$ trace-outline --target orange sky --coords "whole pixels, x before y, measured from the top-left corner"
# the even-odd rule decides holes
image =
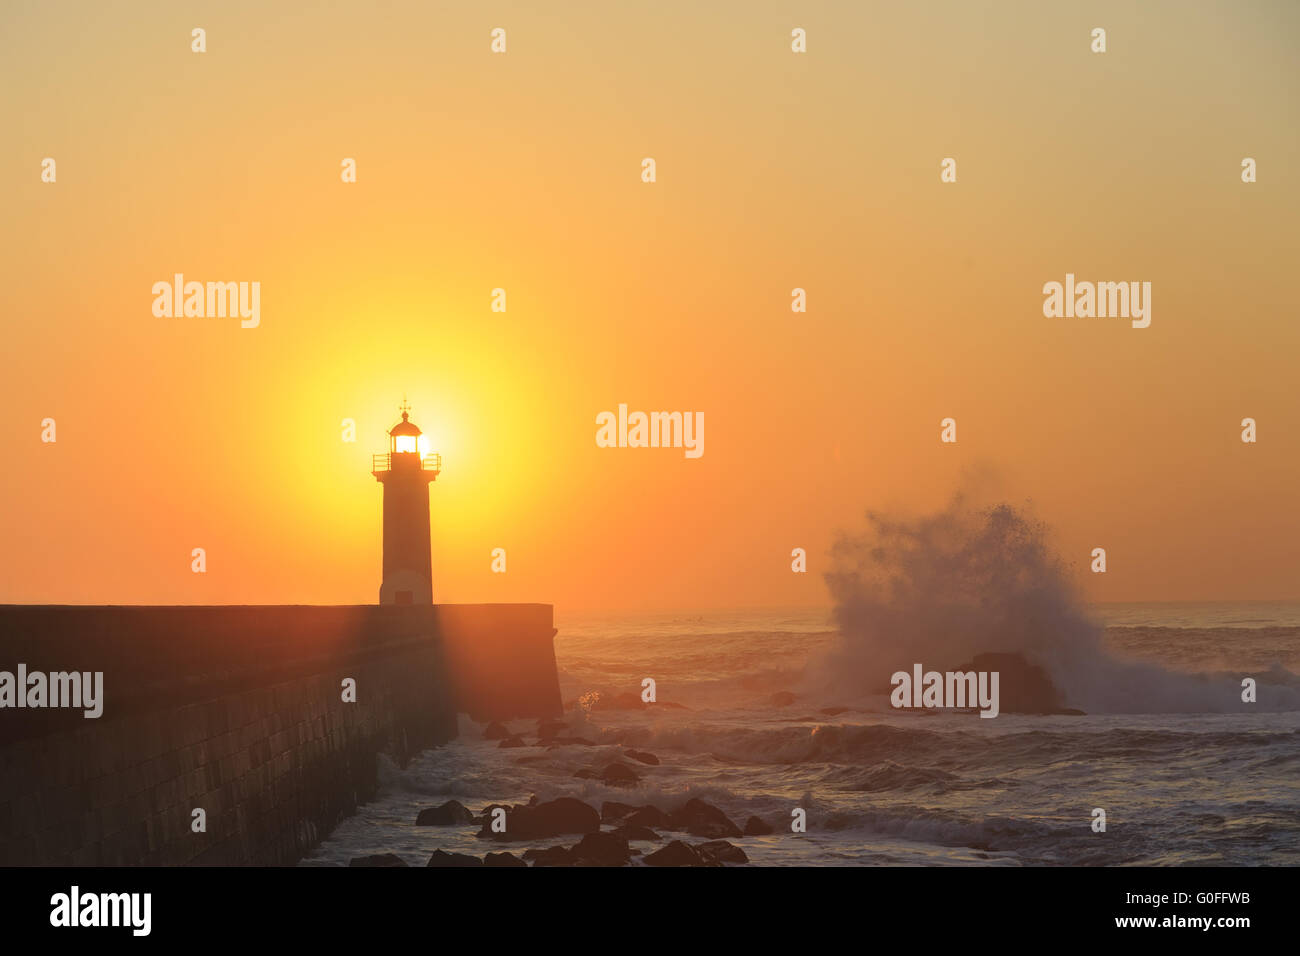
[[[566,608],[654,609],[823,604],[826,549],[869,508],[935,508],[970,470],[991,471],[1007,499],[1032,502],[1098,601],[1300,597],[1300,406],[1294,377],[1300,342],[1290,278],[1297,260],[1300,77],[1294,55],[1300,8],[1290,3],[938,4],[564,4],[564,17],[523,4],[159,4],[5,4],[0,16],[3,349],[0,353],[0,602],[361,603],[378,598],[381,489],[368,472],[404,393],[445,464],[432,492],[435,599],[449,601],[547,601]],[[1069,271],[1083,279],[1152,282],[1153,324],[1139,331],[1120,319],[1044,319],[1041,288]],[[705,412],[705,454],[595,447],[595,416],[623,402],[633,409]],[[179,271],[191,279],[261,282],[261,326],[242,330],[237,320],[153,317],[151,286]],[[1109,551],[1107,575],[1083,574],[1095,546]],[[939,443],[939,420],[957,419],[958,444]],[[809,550],[809,574],[790,573],[794,546]],[[958,183],[939,183],[939,161],[957,158]],[[1240,183],[1241,157],[1258,160],[1259,182]],[[1089,52],[1092,27],[1108,29],[1108,53]],[[357,158],[358,183],[340,183],[341,158]],[[508,53],[488,52],[494,26],[507,28]],[[808,54],[789,52],[794,26],[808,30]],[[1245,416],[1259,421],[1258,444],[1238,440]],[[208,573],[190,573],[191,548],[207,549]],[[808,289],[808,313],[789,311],[793,287]],[[194,26],[207,29],[208,53],[189,52]],[[507,548],[508,573],[490,573],[494,547]],[[644,156],[658,161],[658,182],[639,181]],[[508,312],[489,311],[494,287],[507,289]],[[39,181],[45,156],[57,159],[57,183]],[[44,417],[57,420],[57,443],[39,441]],[[358,442],[341,442],[342,419],[356,419]]]

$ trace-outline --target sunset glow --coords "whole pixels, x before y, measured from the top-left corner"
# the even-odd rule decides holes
[[[511,8],[518,43],[496,60],[436,37],[489,31],[476,10],[400,2],[363,21],[329,5],[303,17],[236,3],[203,10],[213,43],[205,58],[168,39],[193,17],[168,3],[138,3],[138,28],[121,32],[114,7],[21,6],[0,41],[9,81],[0,98],[10,134],[0,165],[6,185],[5,282],[0,491],[11,503],[1,518],[0,600],[37,602],[262,603],[371,601],[378,576],[380,499],[369,472],[404,395],[447,466],[430,492],[439,599],[553,601],[559,609],[825,605],[826,551],[872,507],[935,508],[973,473],[1010,501],[1033,501],[1094,600],[1294,597],[1300,558],[1300,413],[1290,373],[1300,338],[1282,263],[1295,259],[1300,190],[1276,164],[1300,151],[1291,50],[1297,8],[1271,5],[1226,34],[1203,6],[1185,11],[1177,44],[1157,32],[1176,4],[1116,4],[1105,12],[1111,31],[1131,38],[1095,65],[1080,42],[1077,69],[1063,70],[1035,38],[1083,28],[1065,5],[951,4],[940,18],[909,5],[844,6],[805,17],[817,56],[790,57],[785,16],[739,4],[639,9],[587,4],[562,27],[545,9]],[[1152,326],[1043,317],[1041,285],[1066,274],[1123,278],[1131,272],[1154,283]],[[702,409],[709,423],[707,454],[598,449],[593,417],[624,402],[634,409]],[[240,277],[261,282],[260,323],[151,315],[151,284],[179,272],[200,281]],[[1104,540],[1114,561],[1104,581],[1085,574],[1088,551]],[[1234,172],[1244,149],[1261,158],[1260,182],[1244,190]],[[1232,98],[1245,63],[1279,78]],[[962,156],[961,181],[943,192],[937,162]],[[1258,446],[1236,440],[1244,415],[1261,422]],[[59,157],[57,187],[37,178],[44,155]],[[937,441],[944,416],[960,421],[959,444]],[[192,547],[208,548],[209,573],[189,573]],[[340,158],[357,158],[358,183],[339,184]],[[660,163],[653,189],[637,179],[645,155]],[[489,554],[507,548],[511,573],[492,575]],[[809,574],[789,573],[794,546],[808,551]],[[790,313],[791,288],[808,289],[808,313]],[[58,445],[41,444],[38,424],[56,418]],[[495,288],[508,290],[508,312],[490,311]],[[115,467],[121,454],[150,461],[145,469]],[[343,420],[356,421],[356,443],[341,441]]]

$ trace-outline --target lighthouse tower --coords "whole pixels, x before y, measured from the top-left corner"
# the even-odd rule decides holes
[[[420,447],[421,430],[409,420],[409,405],[401,408],[401,420],[389,431],[390,447],[387,453],[373,456],[372,473],[383,486],[383,574],[379,597],[379,604],[432,604],[429,494],[427,486],[436,479],[441,469],[441,455],[423,453]]]

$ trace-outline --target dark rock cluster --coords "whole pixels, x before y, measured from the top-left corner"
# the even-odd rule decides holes
[[[570,845],[533,846],[518,853],[489,852],[483,857],[437,849],[426,865],[438,867],[518,866],[625,866],[637,859],[649,866],[719,866],[749,862],[744,849],[728,841],[773,833],[772,825],[752,815],[741,828],[716,807],[696,797],[669,811],[653,805],[606,801],[598,811],[582,800],[566,796],[540,803],[535,796],[525,805],[490,804],[477,814],[455,799],[419,811],[416,826],[478,826],[476,837],[500,843],[542,842],[575,835],[580,839]],[[578,770],[573,776],[620,788],[636,789],[646,768],[660,765],[657,755],[627,748],[623,756],[642,765],[640,772],[621,760]],[[591,741],[568,735],[570,727],[560,720],[538,721],[536,746],[594,746]],[[484,739],[498,741],[498,747],[528,747],[527,740],[496,721],[484,727]],[[349,865],[361,867],[406,866],[400,858],[390,853],[354,858]],[[664,837],[660,831],[689,835],[703,842]],[[632,706],[631,701],[618,701],[614,706]],[[633,844],[652,844],[643,849]]]

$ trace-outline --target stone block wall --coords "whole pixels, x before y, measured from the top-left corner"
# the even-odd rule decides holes
[[[104,671],[104,716],[87,720],[79,710],[0,709],[0,865],[292,864],[324,837],[337,822],[377,792],[377,755],[384,751],[403,764],[412,754],[455,737],[457,709],[482,715],[543,716],[558,711],[559,697],[552,646],[551,608],[545,605],[438,607],[209,607],[150,608],[0,606],[0,670],[14,671],[20,661],[31,671]],[[343,701],[343,679],[356,681],[356,702]],[[206,833],[192,830],[196,807],[206,812]]]

